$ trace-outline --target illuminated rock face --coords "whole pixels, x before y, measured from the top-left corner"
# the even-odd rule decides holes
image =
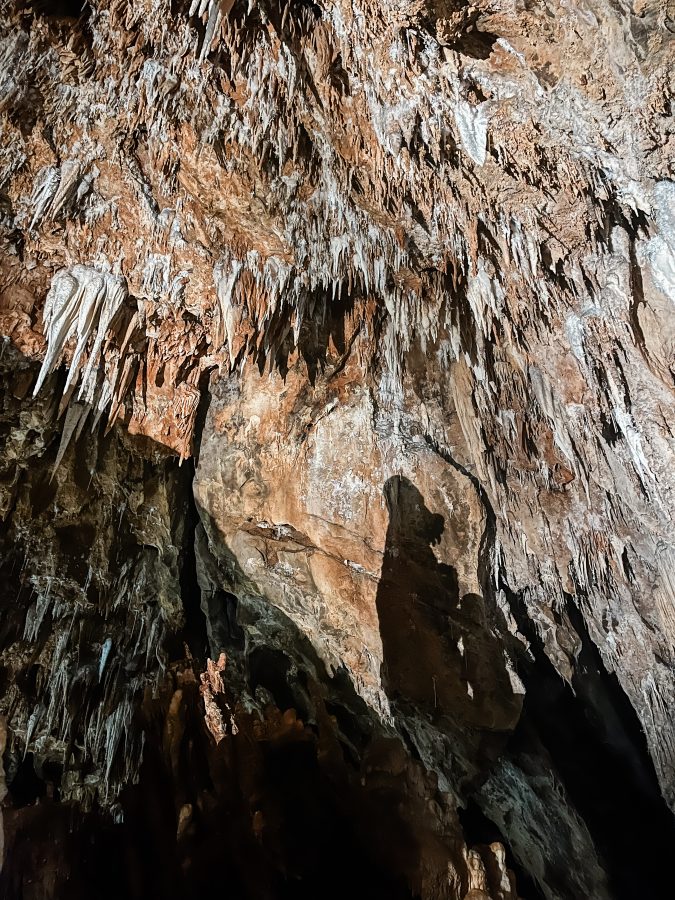
[[[4,745],[4,897],[197,896],[225,879],[236,897],[365,896],[443,898],[634,898],[667,890],[675,803],[675,578],[673,382],[675,371],[675,140],[672,124],[675,20],[667,3],[386,3],[92,2],[9,0],[0,13],[0,572],[0,745]]]

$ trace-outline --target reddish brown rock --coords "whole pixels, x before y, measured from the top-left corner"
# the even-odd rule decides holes
[[[313,897],[325,891],[311,857],[333,866],[330,845],[370,866],[367,896],[379,885],[387,896],[515,898],[511,866],[525,887],[551,898],[657,895],[675,830],[674,636],[673,423],[675,252],[672,11],[662,2],[620,8],[602,1],[522,6],[492,2],[272,4],[101,0],[79,5],[12,1],[0,12],[0,502],[4,624],[0,628],[0,712],[7,720],[6,764],[14,861],[5,877],[7,897],[22,896],[34,854],[52,828],[60,851],[45,867],[41,895],[58,897],[89,821],[97,849],[111,839],[125,875],[114,891],[145,897],[153,868],[164,866],[160,894],[200,889],[214,869],[219,841],[246,848],[233,868],[240,896],[283,897],[282,882],[304,878]],[[99,849],[75,890],[89,897]],[[145,863],[133,848],[146,832],[154,844]],[[286,796],[278,782],[285,767],[297,793]],[[664,860],[644,874],[644,858]]]

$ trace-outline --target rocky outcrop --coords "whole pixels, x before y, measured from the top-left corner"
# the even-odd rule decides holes
[[[0,714],[6,722],[3,891],[10,897],[201,895],[223,876],[236,896],[607,897],[654,896],[668,882],[675,802],[673,375],[675,371],[675,148],[672,121],[675,19],[667,4],[554,3],[280,3],[11,0],[1,11],[0,123],[1,541],[2,595]],[[101,888],[100,870],[119,872]]]

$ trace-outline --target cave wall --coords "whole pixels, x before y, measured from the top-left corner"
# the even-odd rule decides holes
[[[662,888],[675,829],[673,439],[675,216],[672,9],[665,3],[552,2],[400,3],[87,2],[9,0],[0,12],[0,372],[2,616],[0,712],[6,727],[5,885],[9,896],[82,894],[108,851],[126,874],[114,889],[138,897],[170,858],[161,896],[198,892],[218,865],[218,845],[246,843],[245,865],[228,856],[234,896],[298,896],[301,888],[424,897],[632,897]],[[342,852],[370,873],[363,883],[324,877]],[[64,838],[41,880],[31,875],[43,833]],[[292,775],[303,814],[277,792],[284,770]],[[92,832],[91,866],[74,875],[85,830]],[[147,855],[130,850],[149,833]]]

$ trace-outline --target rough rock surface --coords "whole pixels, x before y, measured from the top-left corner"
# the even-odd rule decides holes
[[[0,888],[6,898],[200,896],[226,881],[233,897],[624,898],[670,895],[675,801],[675,315],[675,11],[668,0],[526,2],[239,0],[7,0],[0,9],[0,694],[4,859]]]

